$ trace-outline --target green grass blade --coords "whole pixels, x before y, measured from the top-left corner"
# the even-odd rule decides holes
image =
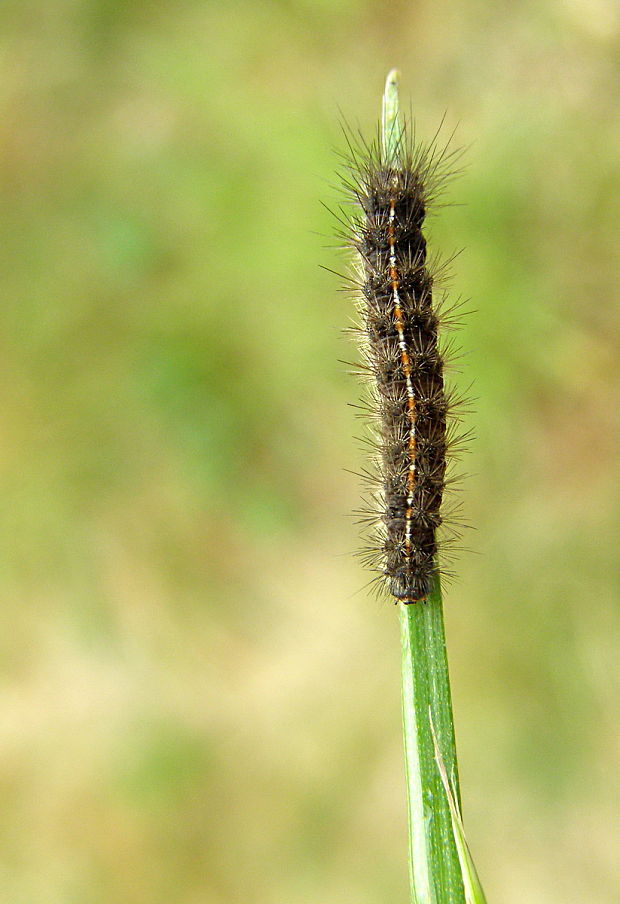
[[[387,78],[383,97],[382,112],[382,155],[384,162],[388,165],[392,163],[397,155],[401,140],[401,127],[399,115],[399,85],[400,73],[395,69],[390,71]]]
[[[400,604],[402,655],[403,719],[405,748],[406,784],[409,818],[411,892],[413,904],[465,904],[465,893],[450,804],[445,792],[435,752],[435,739],[458,796],[458,777],[449,680],[447,665],[440,584],[438,580],[426,601],[410,605]]]
[[[465,843],[460,820],[460,798],[453,719],[446,650],[440,580],[436,578],[427,598],[414,604],[399,604],[401,626],[402,658],[403,720],[409,831],[409,858],[412,904],[476,904],[484,899]],[[392,69],[387,78],[382,107],[382,158],[387,165],[398,167],[402,146],[402,127],[399,116],[398,72]]]
[[[444,763],[440,752],[431,717],[431,729],[433,733],[433,737],[435,752],[435,757],[451,812],[453,832],[459,858],[467,904],[487,904],[485,896],[472,858],[465,837],[463,825],[459,807],[448,777]]]

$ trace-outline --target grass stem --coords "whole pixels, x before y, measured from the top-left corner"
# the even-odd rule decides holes
[[[402,690],[407,800],[408,804],[411,895],[413,904],[463,904],[466,899],[449,798],[442,781],[442,768],[450,784],[453,799],[460,814],[460,799],[452,709],[446,651],[440,581],[436,578],[432,591],[426,599],[414,604],[399,603],[402,646]],[[383,101],[382,126],[382,157],[387,166],[398,166],[398,155],[401,144],[401,126],[399,118],[398,72],[394,70],[388,74]]]
[[[409,824],[409,856],[412,904],[458,904],[465,901],[464,888],[449,802],[436,758],[440,756],[460,811],[458,775],[440,585],[437,578],[433,591],[426,600],[416,604],[399,604],[402,648],[402,690],[406,783]]]

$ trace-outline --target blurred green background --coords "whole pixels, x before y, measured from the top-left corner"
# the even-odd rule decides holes
[[[333,204],[339,112],[372,131],[387,69],[401,68],[405,105],[412,99],[420,135],[431,137],[443,115],[467,148],[467,168],[431,228],[434,249],[465,249],[454,265],[453,293],[473,298],[462,334],[464,387],[474,378],[477,403],[466,424],[476,430],[462,501],[474,527],[445,600],[466,828],[490,902],[546,904],[620,901],[619,443],[620,8],[614,0],[533,0],[529,2],[318,0],[213,3],[208,0],[4,0],[0,11],[1,259],[0,361],[2,530],[0,632],[0,900],[9,904],[322,904],[407,902],[406,835],[400,728],[398,624],[395,609],[360,590],[368,579],[354,557],[359,483],[348,472],[362,462],[353,409],[359,388],[337,361],[353,354],[342,335],[353,305],[321,265],[342,269],[322,200]]]

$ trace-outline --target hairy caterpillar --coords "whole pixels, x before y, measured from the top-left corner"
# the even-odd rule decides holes
[[[433,296],[442,269],[437,260],[428,259],[423,225],[429,208],[438,200],[460,152],[438,144],[437,136],[426,146],[417,144],[411,124],[394,124],[388,148],[380,133],[369,143],[345,126],[348,150],[344,155],[343,189],[355,205],[353,215],[345,215],[340,233],[357,258],[357,270],[350,279],[355,291],[360,322],[355,330],[360,341],[362,359],[359,371],[368,379],[369,392],[365,407],[373,429],[374,466],[362,476],[371,483],[372,498],[360,514],[369,531],[369,544],[361,553],[397,602],[414,603],[427,598],[439,569],[437,531],[445,521],[442,503],[446,487],[448,454],[465,439],[454,432],[456,398],[444,386],[444,366],[447,350],[439,345],[439,328],[454,325],[453,309],[446,309],[444,298],[438,305]],[[449,537],[443,538],[442,547],[449,544]],[[453,526],[453,539],[459,535]]]

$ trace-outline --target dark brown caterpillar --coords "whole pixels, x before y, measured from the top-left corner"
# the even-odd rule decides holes
[[[363,513],[365,522],[375,522],[370,544],[363,554],[387,581],[391,595],[403,603],[417,603],[428,595],[437,572],[437,530],[442,523],[441,507],[446,483],[447,454],[455,439],[448,427],[453,401],[444,388],[444,355],[437,340],[441,320],[452,319],[441,316],[432,297],[437,268],[429,266],[423,226],[427,210],[443,188],[458,152],[437,148],[436,140],[427,148],[417,147],[407,127],[402,128],[395,151],[387,160],[378,138],[371,146],[347,131],[349,150],[346,160],[345,188],[357,207],[344,232],[358,254],[360,268],[354,281],[358,294],[363,372],[370,378],[371,394],[369,409],[375,425],[376,473],[364,475],[374,481],[374,501]]]

